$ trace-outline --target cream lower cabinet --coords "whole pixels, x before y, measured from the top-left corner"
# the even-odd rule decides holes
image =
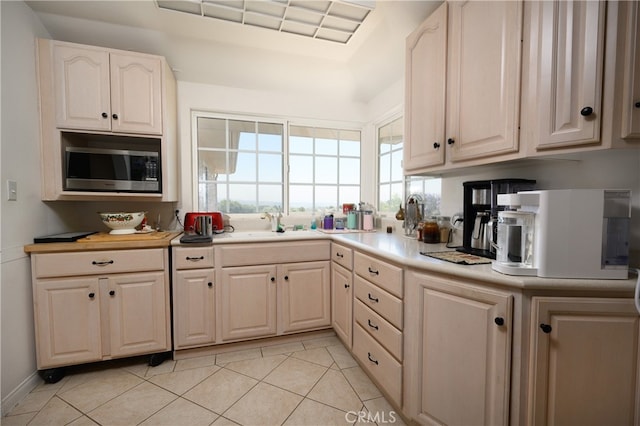
[[[640,359],[640,318],[631,299],[542,297],[534,297],[532,301],[531,352],[532,363],[529,396],[529,425],[640,425],[640,383],[638,367]]]
[[[169,301],[168,256],[166,249],[133,250],[38,254],[32,254],[33,290],[37,361],[38,369],[52,368],[121,357],[167,351],[171,349],[171,339],[169,319]]]
[[[173,307],[174,349],[182,349],[202,346],[214,343],[216,339],[215,302],[216,287],[214,283],[214,250],[213,246],[191,247],[178,246],[173,248],[173,262],[174,266],[172,287]]]
[[[226,342],[279,335],[331,327],[330,270],[330,244],[327,240],[318,242],[288,242],[268,244],[231,244],[218,248],[216,264],[221,265],[218,282],[221,342]]]
[[[438,425],[509,425],[509,403],[513,296],[508,293],[457,281],[409,271],[406,278],[405,335],[405,412],[413,420],[421,424]]]
[[[353,311],[353,250],[340,244],[332,243],[331,248],[332,253],[331,278],[331,301],[332,325],[336,334],[342,341],[347,348],[352,349]]]

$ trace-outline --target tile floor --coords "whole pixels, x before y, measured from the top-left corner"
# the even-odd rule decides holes
[[[377,388],[367,377],[336,336],[328,336],[221,354],[175,361],[169,360],[156,367],[147,367],[148,356],[74,367],[56,384],[41,384],[1,420],[2,426],[23,425],[166,425],[170,426],[225,425],[344,425],[359,422],[371,424],[382,423],[404,424]]]

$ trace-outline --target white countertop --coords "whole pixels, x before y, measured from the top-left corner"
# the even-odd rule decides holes
[[[396,263],[414,269],[452,275],[477,281],[483,281],[497,285],[530,290],[543,290],[547,289],[560,290],[618,291],[627,292],[635,290],[636,274],[631,272],[627,280],[567,279],[545,278],[506,275],[492,270],[491,264],[473,265],[459,265],[420,254],[420,252],[430,252],[453,251],[455,248],[447,248],[445,244],[429,244],[395,233],[390,234],[383,232],[363,232],[327,233],[320,231],[306,231],[300,230],[281,233],[266,231],[249,231],[226,233],[214,236],[212,244],[274,242],[304,240],[327,239],[351,246],[363,252],[379,256]],[[179,236],[172,241],[172,245],[180,245]]]

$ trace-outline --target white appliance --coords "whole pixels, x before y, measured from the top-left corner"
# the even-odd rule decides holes
[[[631,202],[631,192],[627,190],[583,189],[570,190],[548,190],[524,191],[513,194],[500,194],[497,201],[498,205],[507,206],[507,210],[534,213],[534,228],[522,227],[523,236],[514,243],[523,245],[513,251],[525,253],[528,262],[494,261],[491,267],[496,271],[512,275],[528,275],[555,278],[628,279]],[[497,247],[498,252],[506,247]],[[510,229],[510,235],[514,234],[514,230]],[[530,243],[524,245],[525,239]],[[499,224],[498,232],[502,231]]]

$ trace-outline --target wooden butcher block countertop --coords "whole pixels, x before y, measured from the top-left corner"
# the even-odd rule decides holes
[[[44,243],[26,245],[23,250],[27,253],[49,253],[79,251],[111,250],[116,249],[149,248],[167,247],[171,245],[171,240],[182,233],[177,231],[155,231],[148,233],[141,233],[121,235],[114,235],[104,232],[96,233],[80,239],[74,242],[66,242]]]

